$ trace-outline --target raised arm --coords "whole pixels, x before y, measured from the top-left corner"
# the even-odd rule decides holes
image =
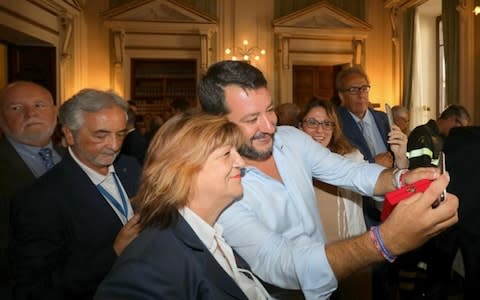
[[[458,198],[452,194],[448,194],[447,200],[434,209],[430,206],[437,199],[443,189],[447,186],[449,179],[448,174],[444,174],[434,181],[424,193],[419,193],[399,203],[390,216],[379,228],[380,236],[385,246],[391,254],[396,256],[417,248],[431,238],[457,222],[458,218],[457,212],[458,204]],[[385,259],[375,245],[369,232],[360,236],[326,246],[326,254],[331,267],[337,279],[343,278],[354,272],[363,268],[374,262],[381,261]]]
[[[404,170],[396,171],[393,169],[384,169],[380,174],[375,185],[374,195],[383,195],[386,193],[406,184],[410,184],[415,182],[421,179],[425,179],[436,180],[440,175],[440,171],[436,168],[420,168],[410,171]]]
[[[401,168],[409,168],[409,162],[406,154],[407,150],[407,146],[408,138],[400,129],[397,125],[392,125],[392,128],[388,135],[388,143],[394,155],[394,167]]]

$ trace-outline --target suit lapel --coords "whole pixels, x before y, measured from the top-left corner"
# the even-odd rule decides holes
[[[182,216],[178,214],[178,221],[173,229],[174,234],[189,247],[195,251],[192,251],[199,261],[204,262],[205,270],[205,274],[212,283],[214,285],[219,289],[230,295],[236,299],[247,299],[241,290],[231,277],[227,274],[213,256],[203,244]]]
[[[4,158],[7,165],[12,168],[10,171],[15,172],[14,180],[18,180],[19,178],[24,179],[21,181],[33,181],[35,178],[29,168],[20,156],[16,151],[14,147],[8,142],[7,138],[2,138],[0,141],[0,157]],[[9,176],[12,176],[11,172]]]
[[[389,147],[386,140],[388,133],[389,129],[388,120],[385,118],[380,117],[385,115],[383,115],[383,113],[376,111],[372,109],[369,109],[371,113],[372,114],[376,125],[378,129],[384,144],[388,151]]]
[[[114,164],[115,171],[119,178],[121,182],[124,189],[129,197],[133,197],[136,193],[138,189],[138,183],[141,175],[140,172],[140,165],[134,160],[129,164],[125,160],[123,155],[119,155],[115,161]]]
[[[64,169],[65,182],[68,182],[68,187],[62,187],[65,188],[71,189],[71,196],[68,204],[71,210],[76,212],[80,219],[88,220],[92,220],[92,226],[95,226],[95,220],[101,220],[104,225],[103,227],[111,227],[117,230],[123,226],[120,220],[114,211],[106,201],[87,175],[73,159],[68,153],[63,159],[61,163]]]
[[[364,156],[364,158],[370,162],[373,162],[373,156],[370,152],[368,145],[363,135],[354,119],[345,107],[340,107],[338,111],[342,121],[343,129],[344,134],[346,135],[352,145],[359,149]]]

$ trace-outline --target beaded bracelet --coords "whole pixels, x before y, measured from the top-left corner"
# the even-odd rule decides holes
[[[370,237],[372,241],[377,249],[386,260],[390,262],[394,262],[397,257],[397,256],[393,255],[386,247],[380,235],[379,228],[378,226],[372,226],[370,229]]]

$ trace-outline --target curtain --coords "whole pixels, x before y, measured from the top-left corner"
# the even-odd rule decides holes
[[[459,91],[459,15],[456,9],[459,1],[447,0],[442,0],[442,13],[443,29],[445,60],[446,82],[446,104],[458,103]]]
[[[412,85],[414,54],[415,27],[414,25],[415,15],[415,6],[406,10],[404,17],[403,55],[404,66],[403,79],[404,86],[403,87],[403,94],[402,105],[411,110]]]

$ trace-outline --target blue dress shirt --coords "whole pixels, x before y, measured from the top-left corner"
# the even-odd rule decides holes
[[[243,197],[234,203],[222,213],[218,221],[223,226],[225,239],[250,265],[255,274],[265,281],[280,287],[290,289],[302,289],[307,299],[327,299],[337,286],[337,281],[327,259],[325,251],[325,236],[316,203],[316,197],[312,184],[312,177],[331,184],[350,189],[365,195],[372,195],[378,176],[384,168],[377,165],[354,162],[330,151],[301,131],[289,126],[279,126],[274,136],[273,155],[283,183],[276,180],[253,167],[247,167],[246,173],[242,180],[244,191]]]
[[[387,152],[388,150],[385,144],[381,134],[377,126],[374,118],[370,110],[367,110],[363,120],[366,126],[365,127],[366,133],[370,138],[374,144],[375,151],[376,152],[372,155],[375,156],[381,153]],[[351,115],[357,124],[360,120],[356,115],[350,112]]]
[[[56,164],[61,161],[62,157],[56,152],[53,146],[51,140],[47,145],[43,147],[39,147],[28,145],[21,143],[17,142],[11,138],[7,137],[8,140],[32,172],[35,178],[37,178],[44,174],[47,170],[44,162],[39,154],[40,148],[50,148],[52,152],[52,157],[55,165]]]

